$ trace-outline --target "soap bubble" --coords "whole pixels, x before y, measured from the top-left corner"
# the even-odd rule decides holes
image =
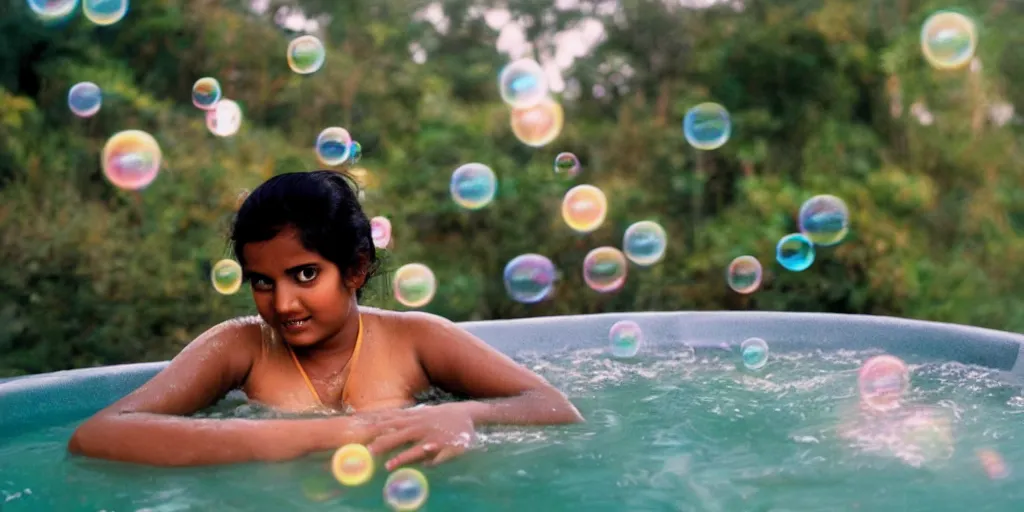
[[[514,135],[523,143],[532,147],[542,147],[553,141],[561,132],[564,121],[564,113],[561,105],[550,99],[546,99],[540,103],[530,107],[516,108],[511,111],[511,127]]]
[[[124,18],[128,11],[129,5],[129,0],[83,0],[82,6],[84,16],[96,25],[105,26],[114,24]]]
[[[399,512],[415,511],[422,507],[429,495],[429,486],[426,478],[420,471],[410,468],[401,468],[392,473],[386,480],[383,492],[385,501],[392,510]]]
[[[397,270],[394,276],[393,285],[394,296],[399,303],[411,308],[419,308],[428,304],[433,298],[436,292],[436,278],[431,269],[425,265],[418,263],[405,264]]]
[[[745,368],[752,370],[757,370],[762,368],[766,365],[768,360],[769,348],[767,342],[760,338],[754,338],[746,339],[741,345],[741,355]]]
[[[228,99],[220,99],[212,109],[206,111],[206,122],[208,130],[213,134],[220,137],[227,137],[235,135],[240,130],[242,119],[242,112],[239,105],[235,101]]]
[[[575,231],[582,233],[589,233],[599,228],[603,223],[607,214],[607,199],[602,190],[592,185],[585,184],[574,187],[568,191],[563,198],[561,209],[562,218],[569,227]]]
[[[706,102],[691,108],[685,115],[683,126],[685,138],[690,145],[697,149],[704,150],[713,150],[719,148],[727,142],[731,134],[731,121],[728,111],[722,106],[716,103]]]
[[[548,85],[545,73],[539,64],[534,59],[520,59],[510,63],[504,67],[499,76],[499,92],[504,102],[515,108],[525,108],[534,106],[547,98],[548,90]]]
[[[386,217],[376,216],[370,220],[371,230],[371,237],[376,248],[386,248],[389,244],[391,240],[392,227],[390,221]]]
[[[339,127],[329,127],[320,132],[317,138],[315,148],[316,154],[321,163],[330,166],[336,166],[342,164],[350,157],[352,147],[352,140],[350,134],[346,129]]]
[[[289,43],[287,51],[287,60],[289,68],[294,72],[300,74],[310,74],[319,70],[325,62],[326,52],[322,41],[316,37],[311,35],[303,35],[294,39]]]
[[[808,268],[813,264],[815,257],[815,253],[814,246],[810,239],[801,233],[795,233],[784,236],[780,239],[776,248],[776,259],[783,267],[790,271],[799,272]]]
[[[977,32],[974,22],[965,15],[951,11],[940,11],[931,15],[925,22],[921,29],[920,43],[925,59],[934,67],[938,69],[955,69],[960,68],[968,64],[974,56],[977,45]]]
[[[222,97],[222,91],[220,83],[217,79],[210,77],[204,77],[197,80],[194,84],[192,90],[192,102],[197,108],[208,111],[214,109]]]
[[[358,163],[361,158],[362,154],[362,148],[360,143],[353,140],[351,144],[349,160],[352,164]]]
[[[889,355],[880,355],[871,358],[864,363],[858,374],[858,386],[863,403],[875,410],[884,411],[898,408],[903,395],[909,387],[909,371],[905,363],[897,357]]]
[[[70,88],[68,95],[68,102],[69,108],[74,115],[85,118],[93,116],[100,110],[102,102],[102,92],[99,86],[92,82],[79,82]]]
[[[450,185],[450,193],[455,203],[464,208],[474,210],[482,208],[491,203],[495,196],[497,188],[497,180],[494,172],[486,165],[479,163],[469,163],[458,167],[452,174]]]
[[[596,248],[590,251],[586,256],[583,263],[583,276],[586,283],[591,289],[603,293],[618,291],[626,281],[628,266],[626,259],[622,252],[613,247],[604,246]]]
[[[240,289],[243,279],[243,274],[241,266],[237,261],[230,259],[222,259],[213,266],[211,273],[211,279],[214,289],[219,293],[226,295],[230,295],[235,293]]]
[[[557,155],[554,162],[554,170],[556,174],[562,174],[570,178],[577,176],[581,169],[580,161],[573,153],[563,152]]]
[[[831,246],[840,243],[846,236],[848,232],[849,216],[848,208],[843,200],[833,195],[817,195],[804,202],[800,209],[798,217],[799,231],[815,244],[821,246]]]
[[[738,293],[745,294],[749,294],[755,291],[760,287],[762,280],[762,267],[759,261],[754,257],[749,255],[745,255],[733,259],[729,265],[726,273],[727,283],[729,287]]]
[[[667,236],[663,227],[658,223],[651,221],[640,221],[629,226],[624,233],[623,242],[623,249],[626,256],[637,265],[650,266],[660,261],[664,256],[667,243]]]
[[[639,325],[635,322],[627,320],[623,320],[615,323],[611,328],[609,332],[609,337],[611,344],[610,350],[613,357],[620,358],[630,358],[635,356],[638,352],[643,340],[643,334]]]
[[[47,24],[60,22],[70,18],[79,6],[79,0],[27,0],[28,6],[40,20]]]
[[[536,303],[546,298],[551,294],[556,277],[555,267],[551,260],[539,254],[523,254],[509,261],[505,267],[503,277],[506,290],[509,296],[514,300],[521,303]]]
[[[369,481],[372,477],[375,469],[375,465],[372,455],[366,446],[359,444],[348,444],[339,448],[331,458],[331,471],[335,479],[344,486],[359,486]]]
[[[101,154],[101,164],[105,177],[114,185],[119,188],[131,190],[136,190],[144,188],[154,180],[158,174],[162,158],[162,152],[156,140],[148,133],[137,130],[127,130],[114,134],[106,143]]]

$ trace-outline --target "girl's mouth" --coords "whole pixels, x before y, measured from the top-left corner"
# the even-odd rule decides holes
[[[311,316],[300,319],[281,321],[282,328],[288,331],[293,332],[301,330],[308,326],[312,318]]]

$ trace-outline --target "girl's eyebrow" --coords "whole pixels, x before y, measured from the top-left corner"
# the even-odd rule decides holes
[[[297,272],[302,269],[308,267],[318,265],[314,262],[310,262],[291,267],[286,269],[284,273],[289,273],[289,274]]]

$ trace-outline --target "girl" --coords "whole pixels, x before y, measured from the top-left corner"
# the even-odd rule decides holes
[[[583,421],[567,398],[541,378],[446,319],[425,313],[388,311],[358,306],[362,288],[378,267],[369,223],[346,176],[330,170],[276,175],[254,190],[238,210],[231,236],[234,252],[249,282],[259,316],[229,320],[202,333],[149,382],[79,425],[69,442],[69,451],[94,457],[147,464],[175,466],[286,460],[352,443],[366,444],[375,455],[406,447],[386,463],[387,470],[415,461],[438,464],[466,451],[478,426],[490,424],[551,424]],[[213,404],[232,389],[242,389],[249,399],[286,411],[350,412],[302,419],[202,419],[185,417]],[[415,403],[414,396],[434,386],[475,400],[404,409]]]

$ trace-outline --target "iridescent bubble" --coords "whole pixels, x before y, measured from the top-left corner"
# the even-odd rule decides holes
[[[499,76],[499,92],[504,102],[514,108],[525,108],[534,106],[547,98],[548,92],[548,85],[545,73],[539,64],[534,59],[520,59],[510,63],[504,67]]]
[[[635,322],[627,320],[623,320],[615,323],[611,328],[609,332],[610,346],[610,351],[613,357],[620,358],[630,358],[635,356],[638,352],[643,341],[643,334],[639,325]]]
[[[56,23],[68,19],[72,16],[79,5],[79,0],[26,0],[29,7],[37,17],[37,18],[46,23]]]
[[[351,144],[349,160],[352,164],[358,163],[361,158],[362,154],[362,150],[361,145],[359,142],[353,140]]]
[[[335,479],[344,486],[358,486],[366,483],[372,478],[375,468],[373,457],[367,447],[361,444],[348,444],[339,448],[331,458],[331,471]]]
[[[716,103],[706,102],[693,107],[686,113],[683,124],[684,135],[688,143],[696,149],[705,150],[713,150],[719,148],[727,142],[731,134],[731,121],[728,111],[722,106]]]
[[[762,266],[755,256],[745,255],[733,259],[729,265],[726,273],[727,283],[729,287],[738,293],[745,294],[749,294],[755,291],[761,286],[762,278]]]
[[[554,162],[554,170],[556,174],[564,175],[571,178],[577,176],[581,168],[579,159],[573,153],[563,152],[557,155]]]
[[[815,257],[815,251],[814,246],[810,239],[801,233],[795,233],[784,236],[780,239],[776,248],[776,259],[783,267],[790,271],[799,272],[808,268],[813,264]]]
[[[376,216],[370,220],[371,230],[371,237],[376,248],[386,248],[389,244],[391,240],[392,226],[388,218],[381,216]]]
[[[561,132],[564,121],[564,113],[561,105],[550,99],[546,99],[532,107],[514,108],[510,113],[512,131],[519,141],[531,147],[541,147],[553,141]]]
[[[589,233],[599,228],[603,223],[607,214],[607,199],[602,190],[592,185],[585,184],[574,187],[568,191],[563,198],[561,209],[562,218],[569,227],[578,233]]]
[[[623,249],[626,256],[637,265],[644,266],[650,266],[660,261],[664,256],[667,244],[667,234],[661,225],[652,221],[640,221],[629,226],[624,233],[623,242]]]
[[[967,65],[974,56],[977,45],[977,31],[974,22],[965,15],[950,11],[940,11],[931,15],[925,22],[921,30],[920,43],[925,59],[934,67],[938,69],[956,69]]]
[[[243,274],[242,269],[239,263],[231,259],[222,259],[215,264],[211,271],[211,281],[215,290],[224,295],[230,295],[235,293],[240,289],[243,279]]]
[[[310,35],[303,35],[292,40],[289,44],[287,51],[287,60],[289,68],[294,72],[300,74],[310,74],[319,70],[325,62],[326,52],[323,43],[317,37]]]
[[[85,118],[93,116],[100,110],[102,102],[102,92],[99,86],[92,82],[79,82],[70,88],[68,95],[68,102],[69,108],[74,115]]]
[[[222,90],[218,80],[211,77],[204,77],[197,80],[194,84],[192,90],[192,102],[197,108],[208,111],[213,110],[221,99],[222,95]]]
[[[897,357],[889,355],[880,355],[871,358],[864,363],[858,374],[858,386],[862,402],[870,408],[881,411],[893,410],[900,406],[900,402],[909,385],[909,371],[905,363]]]
[[[411,308],[419,308],[428,304],[434,297],[437,285],[435,276],[431,269],[425,265],[418,263],[405,264],[397,270],[394,276],[393,285],[394,296],[399,303]]]
[[[556,270],[551,260],[542,255],[530,253],[518,256],[508,262],[504,269],[503,278],[507,293],[515,301],[528,304],[542,301],[551,294],[556,278]]]
[[[162,158],[162,152],[156,140],[148,133],[137,130],[126,130],[113,135],[106,143],[103,149],[101,157],[101,164],[105,177],[114,185],[119,188],[131,190],[136,190],[144,188],[154,180],[158,174]]]
[[[238,132],[241,126],[243,116],[240,106],[235,101],[225,98],[217,102],[213,109],[206,111],[206,122],[208,130],[213,134],[220,137],[227,137],[232,136]]]
[[[839,243],[847,236],[849,221],[849,212],[844,200],[832,195],[817,195],[804,202],[800,209],[798,217],[799,231],[815,244],[821,246],[831,246]]]
[[[461,207],[472,210],[480,209],[490,204],[496,195],[497,187],[497,180],[494,172],[486,165],[479,163],[469,163],[458,167],[452,174],[450,185],[450,194],[454,201]]]
[[[429,487],[427,479],[420,471],[410,468],[400,468],[387,477],[383,491],[384,499],[391,509],[398,512],[405,512],[418,510],[423,506],[429,496]]]
[[[591,289],[603,293],[618,291],[624,284],[627,276],[628,264],[622,252],[613,247],[604,246],[593,249],[586,256],[583,263],[583,276],[586,283]]]
[[[757,370],[762,368],[768,363],[769,348],[767,342],[760,338],[754,338],[746,339],[741,345],[741,355],[744,366],[748,369],[753,370]]]
[[[329,127],[320,132],[315,143],[315,148],[316,154],[321,163],[330,166],[336,166],[341,164],[348,160],[351,154],[352,144],[352,140],[349,133],[346,129],[339,127]]]
[[[128,11],[129,7],[129,0],[83,0],[83,13],[85,17],[97,25],[105,26],[114,24],[124,18]]]

